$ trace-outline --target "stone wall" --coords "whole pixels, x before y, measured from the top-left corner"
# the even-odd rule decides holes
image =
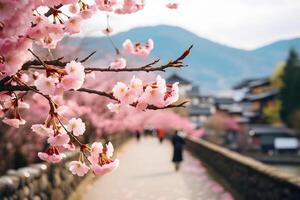
[[[60,163],[56,164],[40,163],[42,164],[34,164],[27,167],[16,170],[8,170],[6,174],[0,177],[0,200],[5,200],[66,200],[76,189],[80,183],[84,178],[72,175],[68,169],[68,165],[69,161],[78,159],[79,152],[68,152],[65,157]],[[108,139],[117,147],[123,143],[129,138],[128,134],[117,134],[111,135]]]
[[[250,200],[300,200],[300,177],[294,176],[281,171],[278,169],[267,165],[253,159],[219,146],[200,139],[186,139],[187,147],[193,154],[197,156],[213,170],[217,174],[221,176],[234,190],[240,197],[241,199]]]

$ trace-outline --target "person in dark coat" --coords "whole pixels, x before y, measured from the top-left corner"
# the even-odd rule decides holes
[[[182,162],[183,158],[182,154],[183,150],[183,147],[185,143],[184,139],[180,136],[178,135],[178,131],[176,131],[172,137],[173,151],[173,155],[172,162],[174,162],[175,166],[175,170],[178,171],[180,166],[180,162]]]
[[[141,135],[140,131],[138,130],[137,129],[135,133],[137,141],[139,142]]]

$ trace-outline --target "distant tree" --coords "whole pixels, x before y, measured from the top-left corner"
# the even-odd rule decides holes
[[[275,100],[275,101],[269,104],[265,107],[263,109],[263,114],[266,121],[267,122],[274,125],[280,125],[281,123],[280,113],[281,107],[281,101],[278,99]]]
[[[281,62],[277,64],[273,73],[271,77],[271,83],[272,87],[279,89],[283,87],[283,83],[282,78],[284,71],[284,69],[286,65],[284,62]]]
[[[293,125],[295,113],[299,110],[300,110],[300,65],[298,56],[297,52],[293,49],[291,49],[283,71],[282,80],[283,85],[281,89],[280,90],[280,99],[282,103],[280,111],[280,115],[282,120],[290,127],[294,128]]]

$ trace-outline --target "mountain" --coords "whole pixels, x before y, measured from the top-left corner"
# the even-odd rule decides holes
[[[234,48],[227,46],[199,37],[193,33],[179,27],[171,26],[161,25],[159,26],[135,28],[127,32],[120,33],[112,36],[112,39],[118,47],[121,47],[123,41],[128,38],[134,41],[145,41],[149,38],[154,39],[155,47],[151,55],[154,58],[161,58],[161,61],[166,62],[170,59],[175,58],[181,54],[192,43],[194,47],[190,55],[184,62],[190,66],[189,67],[176,70],[179,74],[195,83],[200,85],[201,89],[205,91],[213,91],[225,89],[229,89],[234,84],[246,78],[269,76],[273,71],[276,64],[286,59],[289,50],[292,46],[300,51],[300,39],[282,40],[251,51]],[[108,39],[104,37],[85,37],[84,39],[74,38],[69,38],[69,43],[73,45],[80,44],[81,48],[90,52],[97,49],[96,59],[105,58],[108,53],[113,53],[113,49]],[[172,71],[167,73],[172,73]]]

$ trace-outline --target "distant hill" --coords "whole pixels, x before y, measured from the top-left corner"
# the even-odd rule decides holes
[[[129,31],[117,34],[112,37],[117,46],[121,47],[123,41],[128,38],[134,41],[145,41],[151,37],[155,43],[155,47],[152,54],[152,58],[161,58],[161,60],[166,62],[169,58],[174,58],[182,53],[190,44],[194,45],[191,55],[185,60],[189,67],[183,69],[177,70],[181,75],[199,85],[203,91],[212,91],[230,88],[232,85],[245,78],[260,77],[267,76],[271,74],[274,68],[277,63],[286,59],[289,49],[293,47],[300,51],[300,38],[296,39],[286,40],[279,41],[257,49],[249,51],[230,47],[199,37],[193,33],[179,27],[171,26],[162,25],[158,26],[136,28]],[[95,59],[104,58],[109,53],[113,53],[113,50],[107,38],[101,37],[87,37],[82,40],[78,38],[72,38],[67,41],[73,45],[80,42],[80,46],[86,51],[98,50]]]

